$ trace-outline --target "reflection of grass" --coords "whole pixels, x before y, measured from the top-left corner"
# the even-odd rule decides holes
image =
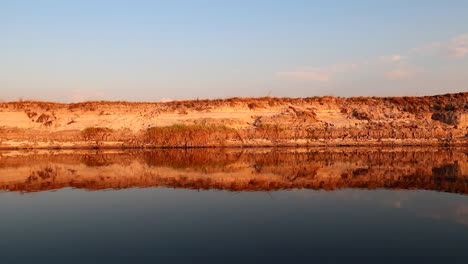
[[[179,124],[163,127],[152,127],[147,129],[146,136],[147,141],[153,144],[164,146],[184,147],[195,146],[224,145],[225,139],[235,131],[222,125],[199,125],[195,124],[191,125]]]
[[[82,159],[81,159],[84,164],[89,167],[96,167],[107,166],[113,163],[107,159],[109,158],[103,155],[83,155]]]
[[[163,167],[168,167],[179,170],[190,169],[199,171],[214,170],[222,170],[228,165],[236,161],[238,158],[239,153],[232,155],[228,155],[221,149],[192,149],[183,151],[176,149],[166,149],[162,150],[157,150],[143,153],[145,161],[148,166]]]

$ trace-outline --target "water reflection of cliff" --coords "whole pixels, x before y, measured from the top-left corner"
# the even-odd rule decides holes
[[[340,188],[354,188],[373,189],[377,188],[430,190],[468,194],[468,153],[461,149],[407,148],[392,149],[388,148],[335,148],[329,149],[194,149],[187,150],[175,149],[144,151],[103,150],[99,151],[88,151],[82,150],[72,151],[0,152],[0,190],[28,192],[48,190],[70,187],[91,190],[162,186],[176,188],[199,189],[214,189],[236,191],[266,191],[297,188],[332,190]]]

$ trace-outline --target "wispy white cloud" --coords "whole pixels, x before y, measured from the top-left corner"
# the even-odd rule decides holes
[[[421,55],[431,57],[439,55],[457,59],[468,57],[468,34],[462,34],[444,42],[434,42],[414,48],[400,54],[385,55],[353,63],[344,63],[321,67],[301,68],[295,71],[279,72],[278,74],[294,81],[329,82],[340,73],[348,72],[359,68],[380,75],[383,79],[393,81],[407,79],[418,73],[425,72],[424,67],[420,65],[415,65],[411,63],[416,57]]]
[[[415,48],[410,51],[412,53],[423,53],[427,52],[441,55],[453,58],[463,58],[468,56],[468,34],[461,34],[445,42],[435,42],[431,43]]]
[[[411,70],[407,69],[400,68],[396,68],[396,69],[391,70],[384,73],[383,75],[385,79],[390,80],[400,80],[405,79],[411,76],[413,73]]]
[[[70,101],[75,102],[80,102],[92,100],[101,100],[105,97],[105,93],[104,92],[86,89],[76,89],[68,91],[67,92],[67,96]]]
[[[287,77],[288,79],[300,81],[328,81],[330,80],[330,76],[331,75],[322,73],[311,71],[296,71],[292,72],[281,72],[278,74]]]
[[[347,72],[351,70],[355,69],[360,65],[356,64],[337,64],[332,66],[322,67],[318,67],[304,68],[296,71],[286,72],[279,72],[278,74],[292,80],[301,81],[316,81],[325,82],[330,81],[335,74],[340,73]]]
[[[385,62],[397,62],[402,60],[405,58],[401,55],[390,55],[386,56],[381,56],[380,59]]]
[[[159,101],[165,103],[166,102],[170,102],[175,101],[173,99],[169,98],[163,98]]]
[[[414,53],[418,53],[432,51],[439,48],[443,45],[441,42],[432,42],[434,43],[425,44],[421,46],[414,48],[409,51],[409,53],[413,54]]]
[[[468,34],[464,34],[456,37],[450,40],[447,44],[447,49],[450,55],[457,58],[462,58],[468,55]]]

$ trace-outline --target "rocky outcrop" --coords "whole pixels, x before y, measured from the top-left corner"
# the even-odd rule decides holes
[[[0,148],[49,148],[158,147],[248,146],[314,146],[337,145],[466,145],[468,141],[468,93],[452,94],[421,97],[364,97],[344,98],[334,97],[290,98],[236,98],[212,100],[179,101],[164,103],[110,102],[88,102],[72,104],[27,101],[21,102],[0,103]]]

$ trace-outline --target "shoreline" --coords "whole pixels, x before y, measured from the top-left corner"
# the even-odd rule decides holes
[[[89,102],[74,104],[62,104],[32,101],[0,103],[0,149],[75,148],[178,148],[225,147],[264,147],[367,146],[433,145],[435,146],[456,145],[468,146],[468,92],[463,93],[418,97],[361,97],[345,98],[328,96],[303,98],[277,98],[271,97],[181,101],[165,103]]]
[[[468,147],[468,142],[460,142],[454,143],[450,142],[444,143],[407,143],[378,143],[338,144],[309,144],[305,145],[299,144],[294,145],[292,144],[268,145],[233,145],[215,146],[211,145],[205,146],[91,146],[93,145],[85,146],[54,146],[32,147],[0,147],[0,151],[5,150],[100,150],[133,149],[137,150],[168,149],[244,149],[257,149],[266,148],[270,149],[275,148],[344,148],[348,147],[369,148],[377,148],[382,147],[386,148],[401,147],[432,147],[436,148],[453,147]]]

